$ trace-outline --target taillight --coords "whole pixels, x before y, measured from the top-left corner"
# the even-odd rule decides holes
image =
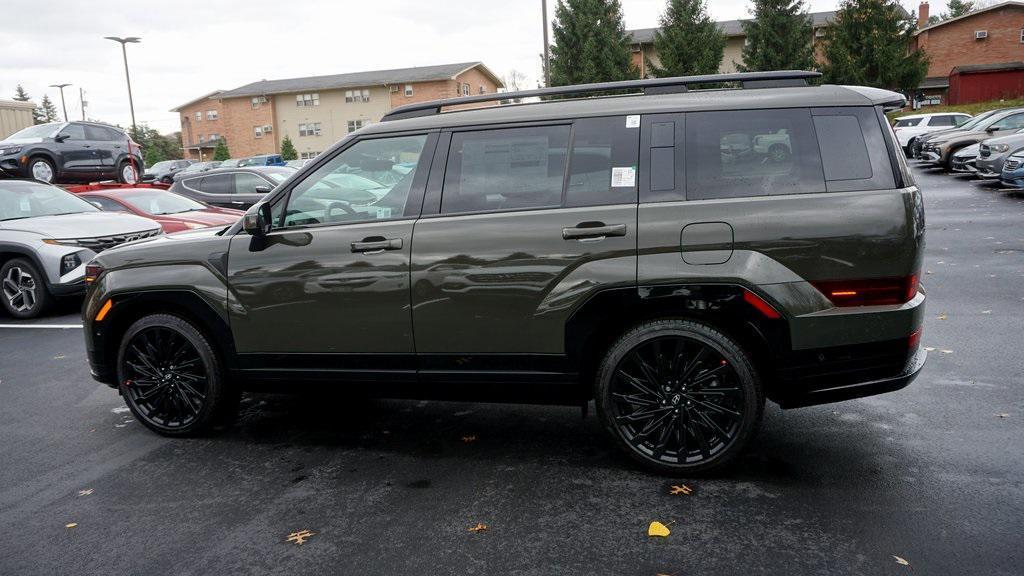
[[[836,306],[841,307],[901,304],[909,301],[917,294],[918,288],[917,274],[905,277],[851,280],[821,281],[811,283]]]
[[[86,265],[84,277],[86,284],[91,284],[95,282],[104,270],[99,264],[90,263]]]
[[[769,319],[776,319],[782,316],[767,302],[757,295],[748,290],[744,290],[744,301],[751,305]]]

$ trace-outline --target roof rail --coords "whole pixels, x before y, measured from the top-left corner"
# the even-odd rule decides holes
[[[689,85],[738,82],[743,89],[760,88],[806,86],[807,80],[821,77],[821,72],[788,70],[756,72],[716,74],[608,82],[552,87],[510,92],[499,92],[415,103],[398,107],[383,116],[381,121],[436,115],[445,107],[484,102],[564,95],[580,95],[615,91],[638,90],[644,95],[686,92]]]

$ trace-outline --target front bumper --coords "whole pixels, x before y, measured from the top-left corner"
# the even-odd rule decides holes
[[[951,165],[952,170],[956,172],[967,173],[977,173],[978,169],[976,165],[976,158],[958,158],[954,156]]]
[[[942,158],[941,154],[935,150],[922,150],[920,154],[919,153],[919,158],[927,162],[940,162]]]
[[[28,167],[19,162],[20,154],[18,155],[4,156],[0,157],[0,174],[10,177],[19,178],[25,178],[29,176]]]
[[[1005,159],[1001,157],[995,158],[990,157],[988,158],[979,158],[976,163],[979,175],[986,178],[999,178]]]

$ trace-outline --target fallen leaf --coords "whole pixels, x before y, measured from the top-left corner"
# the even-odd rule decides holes
[[[944,313],[937,316],[938,321],[939,320],[946,320],[948,316]]]
[[[464,436],[461,438],[464,443],[468,443],[475,442],[478,438],[474,435],[470,435],[468,436]]]
[[[478,523],[474,526],[469,528],[467,532],[477,533],[488,530],[488,526],[482,523]]]
[[[953,352],[953,350],[947,349],[942,349],[939,351],[945,354],[952,354]]]
[[[92,494],[94,490],[95,489],[88,488],[90,489],[86,489],[80,490],[78,492],[78,496],[87,496]]]
[[[995,415],[999,418],[1008,418],[1010,414],[1006,413],[999,413]]]
[[[667,525],[661,523],[657,521],[652,521],[649,526],[648,531],[648,537],[666,537],[670,535],[670,530]]]
[[[78,524],[74,522],[70,523],[68,523],[64,526],[69,529],[74,528],[75,528]]]
[[[304,530],[293,532],[287,537],[286,542],[292,542],[298,545],[302,545],[309,538],[316,533],[308,530]]]
[[[935,350],[935,348],[933,347],[925,347],[925,350],[930,352]]]
[[[672,485],[670,491],[670,495],[675,495],[680,494],[689,495],[692,493],[692,489],[686,485]]]
[[[991,314],[992,312],[992,310],[984,310],[980,313],[985,314]]]
[[[894,555],[893,556],[893,557],[898,564],[905,566],[909,566],[910,564],[908,561],[898,556]]]

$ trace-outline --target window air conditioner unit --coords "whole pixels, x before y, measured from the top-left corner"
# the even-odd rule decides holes
[[[395,93],[399,92],[400,88],[396,85],[392,85],[390,86],[389,87],[389,92],[391,93]]]
[[[975,39],[977,40],[986,39],[988,35],[987,30],[978,30],[980,31],[975,31]]]
[[[262,103],[267,103],[268,100],[267,100],[266,96],[260,96],[259,98],[259,102]]]
[[[273,131],[273,129],[272,125],[264,125],[262,128],[263,132],[265,133],[269,133]]]

